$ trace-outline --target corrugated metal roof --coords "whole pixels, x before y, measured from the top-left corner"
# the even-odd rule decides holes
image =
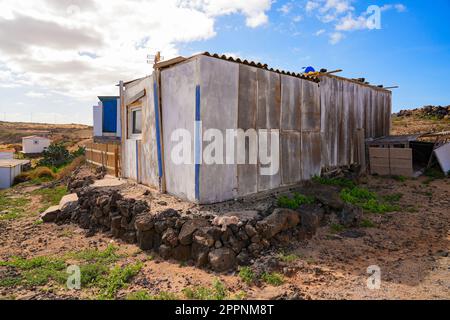
[[[232,62],[246,65],[285,75],[291,76],[311,81],[318,83],[321,80],[315,76],[310,76],[302,73],[298,73],[292,72],[271,68],[269,68],[267,64],[264,64],[260,62],[251,61],[247,60],[224,55],[220,55],[215,53],[204,52],[199,54],[194,55],[188,58],[179,57],[167,61],[163,61],[157,64],[157,67],[164,68],[170,67],[201,55],[207,56]]]

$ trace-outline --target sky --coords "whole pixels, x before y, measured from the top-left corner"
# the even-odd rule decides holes
[[[364,77],[372,84],[401,87],[393,91],[393,111],[429,105],[450,105],[450,0],[419,1],[335,0],[145,0],[0,0],[0,120],[51,123],[75,123],[92,124],[92,106],[97,104],[97,96],[118,95],[117,83],[152,74],[152,65],[147,63],[147,56],[160,51],[165,59],[207,51],[266,63],[271,67],[300,73],[303,67],[325,68],[329,70],[343,69],[341,76],[352,78]]]

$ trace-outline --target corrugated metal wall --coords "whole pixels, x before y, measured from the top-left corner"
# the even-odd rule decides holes
[[[321,117],[322,167],[333,167],[349,165],[356,162],[356,145],[355,141],[356,137],[356,129],[365,129],[365,138],[374,138],[389,135],[390,130],[391,110],[391,94],[389,91],[371,87],[338,77],[330,76],[323,76],[320,83]]]
[[[164,152],[164,172],[167,192],[188,200],[203,203],[214,203],[295,184],[320,174],[322,169],[353,164],[357,161],[356,130],[364,127],[366,139],[389,135],[392,94],[388,91],[368,86],[335,76],[322,76],[320,84],[299,78],[255,67],[205,56],[197,56],[161,72],[161,99]],[[197,117],[202,121],[202,132],[212,129],[218,129],[225,135],[226,129],[278,130],[281,136],[276,144],[280,157],[280,169],[277,174],[269,176],[260,174],[263,166],[259,158],[257,164],[207,164],[195,165],[195,139],[202,139],[196,136],[195,121]],[[153,186],[158,185],[158,165],[153,94],[153,76],[132,84],[126,91],[126,98],[134,95],[145,88],[148,94],[143,99],[144,125],[142,142],[123,138],[124,157],[123,166],[123,175]],[[180,128],[189,131],[194,140],[191,142],[192,164],[174,164],[170,156],[178,142],[171,141],[173,131]],[[246,159],[249,158],[248,150],[250,146],[247,141]],[[208,147],[209,142],[204,142],[202,150]]]

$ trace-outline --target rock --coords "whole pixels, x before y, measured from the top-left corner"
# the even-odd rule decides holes
[[[173,248],[174,246],[175,248],[178,244],[178,236],[175,230],[171,228],[169,228],[163,233],[162,238],[162,242],[167,245]]]
[[[253,243],[248,247],[248,251],[254,255],[256,255],[260,253],[263,249],[262,245],[258,243]]]
[[[62,211],[66,210],[66,209],[75,207],[78,205],[78,201],[79,199],[76,193],[75,193],[64,196],[61,200],[59,204],[61,212]]]
[[[345,238],[350,238],[355,239],[364,237],[367,234],[363,231],[355,230],[347,230],[345,231],[340,233],[339,235]]]
[[[303,205],[297,210],[300,214],[301,218],[301,224],[306,233],[313,235],[315,234],[317,230],[320,226],[325,214],[324,209],[314,205],[310,205],[306,204],[308,205]]]
[[[220,272],[226,271],[234,268],[236,264],[236,256],[233,250],[232,250],[228,248],[219,248],[221,249],[216,249],[210,252],[208,256],[208,259],[211,266],[215,271]]]
[[[230,236],[228,241],[231,248],[236,254],[240,253],[243,248],[244,248],[245,244],[243,241],[239,241],[236,237],[232,236]]]
[[[241,266],[246,266],[250,265],[251,260],[250,257],[247,252],[247,251],[242,250],[236,258],[237,259],[237,263]]]
[[[252,238],[252,237],[256,235],[257,233],[256,229],[250,224],[247,224],[245,227],[245,232],[247,233],[248,237]]]
[[[152,217],[150,214],[143,214],[145,215],[141,215],[137,216],[135,222],[135,226],[136,230],[141,231],[143,232],[152,230],[154,227],[154,225]]]
[[[254,221],[260,218],[258,211],[241,211],[239,212],[231,212],[215,218],[212,223],[217,226],[221,227],[222,231],[226,231],[227,227],[238,227],[245,223],[249,221]]]
[[[199,228],[204,227],[208,225],[208,221],[201,219],[193,219],[188,221],[183,225],[179,234],[178,237],[179,240],[182,245],[188,245],[192,243],[192,236],[195,231]]]
[[[346,227],[355,227],[359,226],[359,224],[363,216],[363,209],[360,208],[356,206],[349,204],[345,204],[344,207],[337,215],[341,224]]]
[[[219,239],[217,242],[216,240],[214,247],[217,249],[221,248],[223,245],[221,241]]]
[[[44,222],[45,223],[50,223],[55,222],[58,217],[58,215],[61,211],[60,212],[60,207],[59,205],[57,206],[53,206],[48,209],[40,215],[40,217]]]
[[[345,204],[343,200],[341,199],[340,195],[340,191],[337,187],[322,185],[317,185],[312,188],[311,192],[316,198],[319,202],[333,210],[342,210]]]
[[[133,244],[137,242],[136,232],[132,231],[131,231],[123,234],[121,238],[127,243],[132,244]]]
[[[170,259],[172,255],[172,252],[170,247],[166,245],[161,245],[159,248],[159,253],[162,258],[166,260]]]
[[[175,260],[180,261],[187,261],[191,259],[191,247],[189,246],[178,246],[172,250],[172,255]]]
[[[115,216],[114,215],[111,219],[111,229],[121,229],[121,223],[122,217],[119,215]]]
[[[150,250],[153,248],[154,240],[153,242],[155,233],[153,230],[148,230],[150,231],[137,231],[137,241],[140,249],[145,250]]]
[[[208,258],[209,248],[200,245],[194,242],[191,247],[191,251],[192,257],[194,260],[195,264],[197,267],[201,267],[205,266],[208,262]]]
[[[193,242],[205,247],[213,247],[215,243],[215,240],[213,236],[207,231],[212,228],[206,227],[202,228],[201,228],[196,231],[195,232],[193,236]]]
[[[263,235],[266,239],[270,239],[282,231],[292,228],[296,227],[300,222],[300,215],[298,212],[288,209],[276,209],[272,214],[263,220],[257,223],[257,225],[261,230]]]

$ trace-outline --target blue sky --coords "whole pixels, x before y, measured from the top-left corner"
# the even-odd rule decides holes
[[[300,72],[304,66],[345,70],[340,75],[347,77],[364,77],[373,84],[400,85],[393,93],[394,111],[426,105],[449,105],[450,99],[450,0],[427,1],[362,1],[340,0],[285,1],[255,0],[244,2],[219,0],[212,5],[209,0],[189,1],[174,2],[146,1],[151,18],[131,27],[130,22],[142,16],[141,12],[130,12],[124,22],[128,31],[121,33],[112,22],[101,27],[94,25],[90,29],[87,22],[106,10],[124,11],[120,4],[111,3],[111,8],[99,10],[97,0],[93,0],[90,7],[72,0],[61,7],[63,1],[41,0],[41,8],[19,7],[14,1],[0,0],[3,12],[0,16],[0,26],[5,31],[0,36],[0,120],[69,123],[91,123],[92,105],[96,103],[96,95],[115,94],[117,80],[135,78],[151,73],[151,66],[145,63],[145,54],[162,47],[163,56],[189,55],[203,51],[229,54],[266,63],[275,68]],[[371,4],[381,7],[381,29],[371,30],[360,22],[367,17],[364,13]],[[38,39],[33,45],[27,37],[28,31],[24,25],[36,30]],[[67,27],[67,33],[55,34],[51,23]],[[57,10],[61,10],[69,16],[65,21]],[[176,16],[170,21],[157,20],[169,16]]]

